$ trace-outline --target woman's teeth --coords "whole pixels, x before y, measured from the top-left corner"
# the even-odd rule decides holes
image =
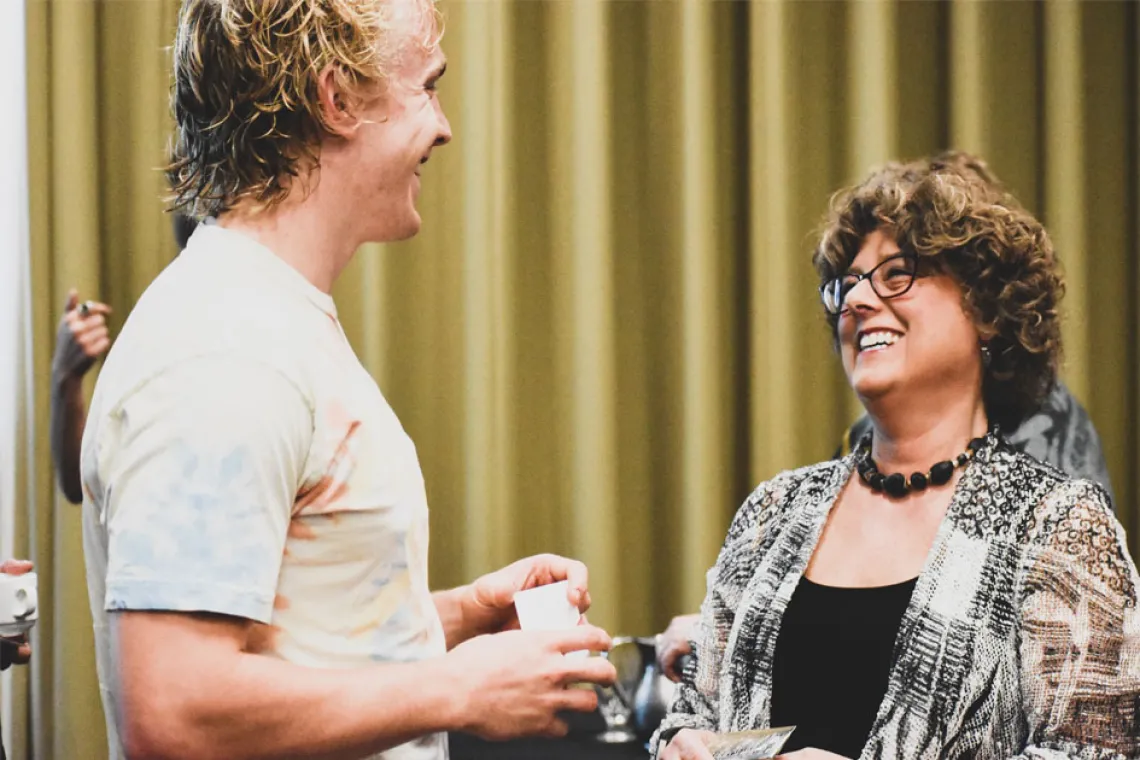
[[[887,331],[877,331],[863,334],[860,338],[858,347],[860,351],[884,349],[897,342],[901,336],[896,333]]]

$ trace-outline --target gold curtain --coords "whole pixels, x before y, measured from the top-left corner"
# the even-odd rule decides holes
[[[169,130],[167,95],[170,66],[165,48],[171,42],[178,4],[152,1],[27,0],[29,169],[34,344],[34,470],[20,481],[28,505],[26,545],[39,573],[41,614],[34,641],[35,651],[25,700],[15,700],[29,710],[15,726],[11,757],[64,760],[106,757],[106,742],[98,691],[82,548],[80,510],[63,500],[53,483],[48,434],[51,354],[68,287],[77,286],[83,297],[109,301],[116,310],[111,325],[116,331],[136,298],[177,249],[159,199],[165,186],[159,169]]]
[[[581,557],[592,569],[596,620],[616,633],[649,634],[698,603],[727,522],[750,488],[778,470],[827,458],[858,409],[830,351],[809,261],[811,236],[831,192],[884,160],[957,147],[981,153],[1052,231],[1067,271],[1065,379],[1090,411],[1103,439],[1122,518],[1135,543],[1140,520],[1140,261],[1140,11],[1129,2],[710,2],[705,0],[497,2],[445,2],[449,71],[441,91],[457,137],[424,168],[423,232],[413,242],[362,249],[335,292],[348,336],[418,444],[433,512],[432,570],[436,586],[454,585],[530,552],[555,551]],[[32,709],[19,716],[13,758],[85,758],[103,755],[77,511],[54,496],[47,443],[49,363],[55,327],[68,285],[114,304],[113,329],[175,250],[162,208],[160,166],[168,133],[169,46],[177,7],[175,0],[29,0],[29,115],[36,348],[35,472],[22,479],[24,544],[39,564],[44,604],[32,677],[17,682]]]

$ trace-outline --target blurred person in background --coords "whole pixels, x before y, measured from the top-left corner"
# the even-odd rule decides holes
[[[84,549],[111,758],[383,758],[387,760],[446,760],[448,730],[495,738],[567,732],[561,712],[595,710],[596,693],[568,685],[613,682],[615,668],[603,658],[565,658],[565,652],[609,649],[609,635],[590,624],[557,631],[520,631],[513,603],[515,592],[566,580],[566,602],[584,612],[590,605],[587,571],[582,563],[549,554],[526,558],[456,589],[432,593],[428,581],[428,504],[415,445],[344,336],[330,292],[362,243],[410,239],[422,225],[416,206],[423,164],[452,137],[436,88],[445,71],[441,20],[432,0],[360,0],[325,4],[307,0],[186,0],[181,7],[173,52],[175,141],[168,172],[175,208],[205,222],[194,231],[184,251],[138,299],[99,375],[83,442]]]
[[[1007,433],[1006,440],[1010,446],[1058,468],[1071,477],[1087,479],[1104,487],[1111,501],[1115,502],[1112,488],[1098,433],[1087,412],[1059,379],[1038,409],[1030,412]],[[913,182],[933,171],[952,171],[985,183],[997,193],[1005,192],[1003,184],[982,160],[968,154],[953,152],[937,156],[932,160],[918,160],[902,171],[902,176]],[[677,666],[680,658],[691,653],[698,613],[675,616],[664,632],[657,637],[657,658],[662,671],[675,682],[680,680]],[[865,412],[844,434],[835,458],[848,455],[872,429],[872,420]]]
[[[0,637],[0,671],[6,670],[15,663],[21,665],[29,662],[32,654],[31,645],[26,634],[15,637]],[[10,560],[0,563],[0,574],[21,575],[32,571],[34,563],[24,560]],[[0,760],[6,760],[5,748],[0,740]]]
[[[846,375],[871,420],[871,431],[844,457],[780,474],[757,488],[737,513],[713,570],[696,631],[695,659],[651,748],[664,760],[712,760],[709,744],[718,733],[795,724],[783,757],[810,760],[830,758],[1119,758],[1140,756],[1140,617],[1137,613],[1137,572],[1105,489],[1015,449],[1003,435],[1038,408],[1053,387],[1062,351],[1058,306],[1064,287],[1046,231],[1016,200],[962,165],[977,160],[961,158],[887,167],[836,196],[814,257],[822,301]]]
[[[172,213],[172,226],[175,242],[180,253],[187,245],[191,236],[198,225],[198,221],[192,217],[176,211]]]

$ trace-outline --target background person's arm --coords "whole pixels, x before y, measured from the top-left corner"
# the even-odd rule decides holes
[[[50,437],[52,457],[58,484],[65,498],[72,504],[81,504],[83,499],[80,466],[81,444],[86,422],[86,412],[82,396],[82,379],[67,377],[52,381]]]
[[[59,324],[52,364],[51,383],[51,410],[50,439],[53,462],[60,487],[68,501],[77,505],[83,501],[80,468],[80,453],[86,418],[82,389],[83,378],[99,357],[109,349],[110,341],[105,319],[111,310],[106,304],[92,302],[88,305],[86,315],[80,312],[77,292],[73,289],[69,293],[64,315]]]

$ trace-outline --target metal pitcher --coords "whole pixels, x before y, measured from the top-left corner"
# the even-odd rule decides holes
[[[599,709],[607,725],[607,731],[599,736],[599,740],[612,743],[648,741],[670,708],[676,685],[662,674],[657,664],[654,639],[643,637],[616,637],[607,656],[617,671],[617,679],[612,689],[598,687]]]

